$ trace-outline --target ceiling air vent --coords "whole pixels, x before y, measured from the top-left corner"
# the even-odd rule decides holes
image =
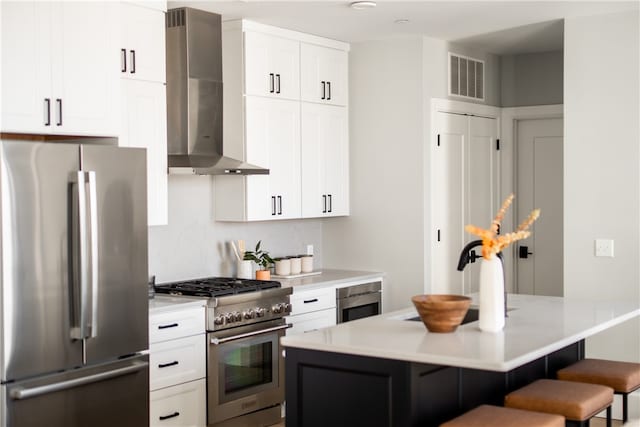
[[[185,25],[185,11],[183,7],[179,9],[168,10],[166,16],[166,28],[180,27]]]
[[[480,100],[484,100],[484,61],[464,56],[454,54],[449,51],[449,95],[462,97]]]

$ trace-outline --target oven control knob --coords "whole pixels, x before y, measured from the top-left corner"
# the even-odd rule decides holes
[[[226,313],[224,317],[225,323],[232,323],[235,321],[235,317],[233,313]]]
[[[253,309],[249,309],[243,313],[245,319],[252,319],[256,317],[256,314],[254,310]]]
[[[255,311],[256,317],[264,317],[266,310],[263,308],[256,308]]]
[[[241,321],[242,319],[242,313],[238,312],[234,312],[233,315],[234,313],[234,320],[237,321]]]
[[[272,306],[272,312],[276,314],[279,314],[283,312],[284,306],[282,303],[279,303]]]
[[[293,306],[289,303],[285,303],[284,305],[284,309],[285,313],[291,313],[292,307]]]
[[[217,325],[221,325],[223,324],[225,319],[223,319],[225,318],[221,315],[214,317],[214,324]]]

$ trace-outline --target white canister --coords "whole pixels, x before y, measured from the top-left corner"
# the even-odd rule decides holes
[[[291,265],[291,275],[296,275],[301,273],[302,269],[302,261],[300,257],[294,256],[293,257],[289,257],[289,258]]]
[[[304,273],[308,273],[313,272],[313,256],[311,255],[302,255],[301,258],[301,272]]]
[[[281,276],[287,276],[291,274],[291,263],[289,258],[279,258],[274,260],[275,262],[275,274]]]
[[[253,278],[253,274],[252,261],[248,260],[239,260],[237,263],[237,278],[242,279],[251,279]]]

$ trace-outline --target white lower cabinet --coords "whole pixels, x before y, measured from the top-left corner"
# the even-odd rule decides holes
[[[206,427],[206,350],[205,311],[204,307],[191,307],[159,312],[151,312],[149,320],[150,335],[150,426]]]
[[[292,324],[291,328],[287,330],[287,335],[294,335],[309,332],[336,324],[336,299],[334,287],[324,288],[297,292],[294,287],[294,292],[289,299],[292,306],[291,314],[288,318],[288,323]]]
[[[185,427],[198,427],[206,425],[206,379],[198,380],[150,392],[150,427],[178,426]]]
[[[336,325],[336,310],[334,306],[333,308],[312,312],[289,317],[289,322],[293,326],[287,330],[287,335],[292,335],[310,332],[323,328]]]
[[[152,390],[177,384],[195,380],[206,376],[206,357],[205,338],[202,334],[193,336],[150,345],[150,387]]]

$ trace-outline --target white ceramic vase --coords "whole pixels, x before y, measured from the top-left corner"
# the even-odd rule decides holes
[[[505,324],[504,291],[504,278],[502,262],[497,256],[494,256],[488,260],[483,258],[481,261],[479,291],[480,295],[479,308],[479,327],[482,331],[489,332],[497,332],[502,330]]]

